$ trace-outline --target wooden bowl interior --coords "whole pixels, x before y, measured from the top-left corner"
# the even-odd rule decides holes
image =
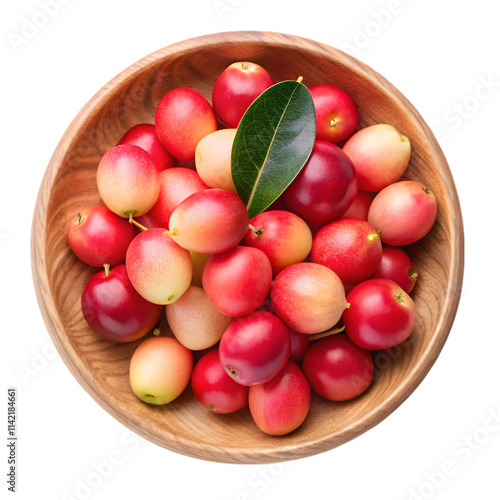
[[[463,268],[463,234],[459,203],[447,163],[434,137],[416,110],[396,89],[370,68],[341,52],[313,41],[274,33],[241,32],[218,34],[185,41],[153,53],[124,71],[97,93],[74,120],[56,148],[41,186],[33,220],[32,253],[34,282],[41,310],[53,341],[73,375],[102,407],[129,428],[160,446],[191,456],[214,461],[256,463],[294,459],[331,449],[357,436],[385,418],[407,398],[424,377],[436,359],[449,333],[459,300]],[[359,127],[383,122],[392,124],[410,138],[413,151],[406,178],[420,180],[431,188],[439,202],[439,215],[431,233],[409,249],[420,275],[413,294],[417,307],[417,323],[413,335],[401,346],[375,354],[376,373],[371,388],[361,396],[345,403],[334,403],[313,395],[312,408],[305,422],[298,430],[284,437],[274,437],[263,434],[252,421],[248,410],[221,416],[209,413],[193,397],[189,387],[177,400],[163,407],[147,405],[136,398],[129,388],[128,365],[132,353],[140,341],[119,345],[100,340],[87,326],[80,311],[80,295],[87,281],[96,271],[80,262],[69,248],[66,237],[68,220],[84,206],[101,203],[95,180],[96,169],[101,157],[129,127],[140,122],[154,122],[155,107],[166,91],[183,86],[197,90],[210,100],[212,86],[222,70],[236,60],[253,60],[268,69],[276,81],[303,76],[306,86],[330,82],[350,92],[360,111]]]

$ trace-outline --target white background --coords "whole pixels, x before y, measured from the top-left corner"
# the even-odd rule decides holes
[[[500,33],[491,0],[475,0],[466,7],[452,0],[359,0],[355,2],[316,0],[304,2],[257,0],[220,0],[218,10],[213,0],[106,0],[55,0],[59,8],[30,38],[20,41],[24,24],[40,15],[43,0],[1,2],[1,93],[0,231],[2,370],[5,416],[1,421],[6,434],[6,386],[18,387],[18,498],[26,499],[195,498],[214,500],[331,498],[376,500],[500,498],[500,393],[498,301],[498,215],[500,83]],[[308,37],[348,51],[386,77],[408,97],[439,137],[459,191],[466,232],[466,266],[462,299],[450,337],[432,370],[411,397],[380,425],[343,446],[314,457],[270,466],[230,465],[206,462],[178,455],[140,439],[114,420],[79,386],[54,350],[38,309],[30,269],[30,227],[37,192],[49,158],[70,121],[94,93],[119,72],[147,54],[162,47],[198,35],[231,30],[268,30]],[[0,459],[7,471],[7,449],[4,444]],[[112,470],[102,468],[103,461],[113,462]],[[4,474],[0,489],[8,490]]]

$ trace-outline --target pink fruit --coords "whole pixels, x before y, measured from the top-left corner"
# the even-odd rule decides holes
[[[356,345],[344,334],[336,334],[317,340],[306,353],[302,363],[302,369],[312,389],[324,398],[333,401],[345,401],[356,397],[363,393],[369,386],[373,378],[374,370],[374,364],[371,352]]]
[[[157,169],[152,159],[141,147],[129,144],[124,144],[113,147],[104,154],[99,163],[96,176],[98,190],[101,197],[108,208],[121,217],[140,216],[147,212],[157,200],[159,192],[159,182]]]
[[[328,84],[320,84],[309,87],[309,89],[315,106],[316,120],[317,139],[336,143],[347,139],[355,130],[358,120],[358,110],[353,100],[347,92],[335,86]]]
[[[287,362],[290,352],[291,345],[288,330],[281,320],[269,312],[257,310],[248,315],[237,318],[231,323],[222,336],[219,346],[219,359],[226,372],[238,383],[247,386],[265,383],[278,374]]]
[[[324,141],[316,141],[309,159],[295,179],[283,193],[284,199],[290,211],[298,215],[308,223],[314,224],[327,222],[337,218],[345,212],[355,199],[358,187],[355,169],[352,162],[346,154],[337,145]]]
[[[326,267],[317,263],[303,262],[288,267],[279,273],[276,277],[271,288],[271,299],[275,314],[289,327],[301,333],[312,334],[323,332],[333,327],[340,319],[343,311],[347,306],[344,289],[341,281],[335,273]]]
[[[171,167],[159,173],[159,186],[160,184],[158,199],[151,209],[143,216],[134,218],[141,224],[149,228],[168,228],[170,217],[174,209],[183,201],[193,193],[209,188],[201,179],[196,171],[182,167]]]
[[[162,306],[153,304],[142,297],[134,288],[128,277],[124,263],[120,264],[110,270],[104,269],[95,274],[87,283],[82,293],[81,300],[82,314],[92,330],[102,338],[114,342],[130,342],[138,339],[150,332],[157,322],[162,310]]]
[[[194,396],[203,406],[213,413],[226,414],[240,410],[248,405],[248,387],[238,383],[231,377],[226,372],[219,361],[219,353],[218,348],[214,348],[203,355],[194,368],[191,378],[191,384]]]
[[[376,192],[400,179],[408,165],[411,154],[411,147],[409,139],[392,126],[387,124],[376,124],[362,129],[355,133],[343,146],[343,150],[352,161],[357,172],[359,189],[366,191]]]
[[[235,317],[246,315],[257,309],[262,303],[268,294],[272,280],[272,269],[268,258],[262,251],[256,248],[242,246],[238,245],[227,251],[222,253],[211,255],[207,261],[204,268],[202,278],[203,287],[209,299],[220,312],[228,316]]]
[[[192,264],[189,252],[181,247],[170,237],[165,229],[155,228],[140,232],[130,244],[126,256],[126,266],[129,277],[134,287],[144,298],[156,304],[170,304],[180,298],[190,285],[192,276]]]
[[[249,408],[254,421],[262,432],[272,435],[285,435],[298,428],[305,420],[310,408],[311,393],[309,385],[303,373],[295,363],[288,361],[282,370],[271,380],[263,384],[251,386],[249,390]]]
[[[181,87],[172,90],[165,95],[158,104],[155,115],[155,123],[159,139],[169,153],[174,157],[182,161],[194,160],[197,143],[205,136],[217,130],[217,121],[213,110],[210,104],[201,94],[194,90]]]
[[[182,247],[195,252],[211,254],[225,252],[239,243],[243,238],[248,228],[249,221],[248,212],[244,204],[237,195],[226,190],[213,188],[199,191],[191,195],[178,205],[172,213],[169,222],[169,228],[173,239]]]
[[[291,361],[298,362],[302,360],[305,353],[312,344],[310,340],[310,336],[296,331],[290,328],[288,328],[291,340],[291,350],[289,358]]]
[[[312,261],[327,267],[335,272],[344,284],[355,284],[371,276],[380,263],[382,256],[382,245],[377,231],[366,221],[346,218],[334,221],[323,227],[315,236],[311,253]]]
[[[143,148],[151,157],[159,173],[165,169],[173,167],[175,162],[174,158],[168,153],[157,136],[156,127],[152,124],[142,123],[132,126],[120,139],[118,144],[132,144]]]
[[[291,212],[280,210],[272,210],[260,213],[250,221],[251,226],[245,236],[245,244],[259,249],[265,252],[271,263],[274,276],[288,266],[302,261],[308,256],[312,246],[312,234],[306,223],[299,217]]]
[[[368,216],[368,221],[380,234],[381,240],[388,245],[401,246],[413,243],[424,237],[431,229],[435,221],[437,213],[437,200],[430,189],[415,181],[400,181],[388,186],[378,193],[371,204]]]
[[[243,115],[251,103],[265,90],[274,84],[273,79],[265,69],[258,64],[244,61],[232,63],[220,74],[215,83],[212,92],[212,100],[214,111],[221,121],[231,128],[236,128]]]
[[[124,262],[127,249],[135,234],[133,226],[125,219],[115,214],[105,206],[95,205],[81,211],[71,219],[68,225],[68,242],[71,248],[78,258],[90,266],[101,267],[106,264],[112,267]]]

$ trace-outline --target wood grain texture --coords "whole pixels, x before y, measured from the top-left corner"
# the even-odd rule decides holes
[[[340,51],[317,42],[288,35],[264,32],[228,32],[187,40],[160,50],[135,63],[103,87],[83,108],[75,118],[58,144],[47,168],[37,199],[32,228],[32,264],[34,285],[44,321],[58,351],[75,378],[101,406],[123,424],[146,439],[176,452],[206,460],[235,463],[267,463],[300,458],[330,450],[363,433],[384,419],[410,395],[432,367],[449,334],[460,299],[463,270],[463,228],[459,201],[448,164],[432,133],[420,115],[401,93],[369,67]],[[417,325],[411,337],[401,346],[375,354],[376,376],[367,392],[350,402],[334,403],[313,395],[312,408],[304,424],[295,432],[283,437],[268,436],[258,431],[246,409],[231,415],[212,415],[195,400],[189,388],[177,400],[163,407],[154,407],[141,402],[131,392],[128,379],[128,366],[131,354],[140,341],[117,345],[98,339],[86,325],[80,310],[80,295],[87,281],[96,271],[79,262],[67,244],[67,224],[72,215],[84,206],[100,203],[94,175],[100,158],[130,126],[140,122],[153,122],[156,104],[167,91],[183,86],[197,90],[210,100],[212,86],[223,69],[237,60],[250,60],[267,68],[276,81],[303,76],[306,86],[329,82],[350,92],[360,111],[359,128],[376,123],[390,123],[410,138],[413,152],[405,178],[417,179],[429,186],[437,197],[439,208],[436,224],[428,235],[408,250],[421,273],[413,293],[417,308]],[[169,328],[162,323],[163,334]]]

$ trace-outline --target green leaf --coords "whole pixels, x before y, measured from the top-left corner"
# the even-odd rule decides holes
[[[297,81],[283,81],[272,86],[262,93],[249,107],[240,122],[233,143],[231,158],[231,166],[232,178],[238,195],[247,207],[251,219],[270,206],[283,192],[298,174],[310,156],[315,141],[316,127],[315,109],[310,92],[303,84]]]

